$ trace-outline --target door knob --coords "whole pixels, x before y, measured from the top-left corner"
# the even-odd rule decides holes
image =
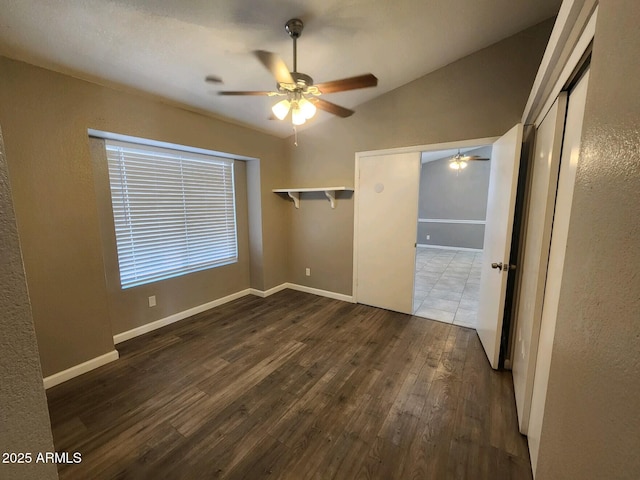
[[[514,270],[516,269],[516,265],[512,264],[504,264],[501,262],[495,263],[495,262],[491,264],[492,269],[497,269],[500,271]]]

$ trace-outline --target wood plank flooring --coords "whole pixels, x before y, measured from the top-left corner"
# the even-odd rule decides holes
[[[47,391],[56,451],[81,452],[82,464],[59,465],[60,479],[67,479],[372,479],[532,479],[526,440],[518,433],[511,373],[491,371],[474,330],[288,290],[264,299],[249,296],[119,345],[121,359]]]

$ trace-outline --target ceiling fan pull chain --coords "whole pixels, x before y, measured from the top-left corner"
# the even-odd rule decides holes
[[[295,125],[293,126],[294,134],[294,146],[298,147],[297,133],[297,129]]]

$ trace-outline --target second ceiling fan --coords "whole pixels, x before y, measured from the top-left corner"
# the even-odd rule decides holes
[[[303,22],[299,19],[290,19],[285,26],[286,31],[293,40],[293,71],[290,71],[282,59],[275,53],[259,50],[253,52],[259,61],[270,71],[277,81],[276,91],[219,91],[219,95],[235,96],[246,95],[258,95],[286,97],[274,105],[272,109],[273,113],[278,119],[283,120],[291,113],[291,120],[294,126],[301,125],[314,116],[317,108],[332,114],[345,118],[351,116],[354,111],[317,97],[320,95],[377,86],[378,81],[376,77],[370,73],[343,79],[314,84],[312,78],[308,75],[297,71],[297,40],[301,35],[303,28]],[[215,82],[215,77],[207,77],[208,81]]]
[[[459,170],[463,169],[467,167],[467,161],[489,161],[491,158],[485,158],[478,155],[462,155],[459,149],[458,153],[450,159],[449,167],[454,170]]]

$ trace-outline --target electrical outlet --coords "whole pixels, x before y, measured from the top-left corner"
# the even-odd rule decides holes
[[[426,236],[426,240],[430,240],[430,236],[428,233]]]
[[[306,277],[307,276],[311,276],[311,273],[310,268],[307,267],[305,270]]]
[[[156,306],[156,296],[154,295],[148,297],[148,301],[149,307],[153,307]]]

